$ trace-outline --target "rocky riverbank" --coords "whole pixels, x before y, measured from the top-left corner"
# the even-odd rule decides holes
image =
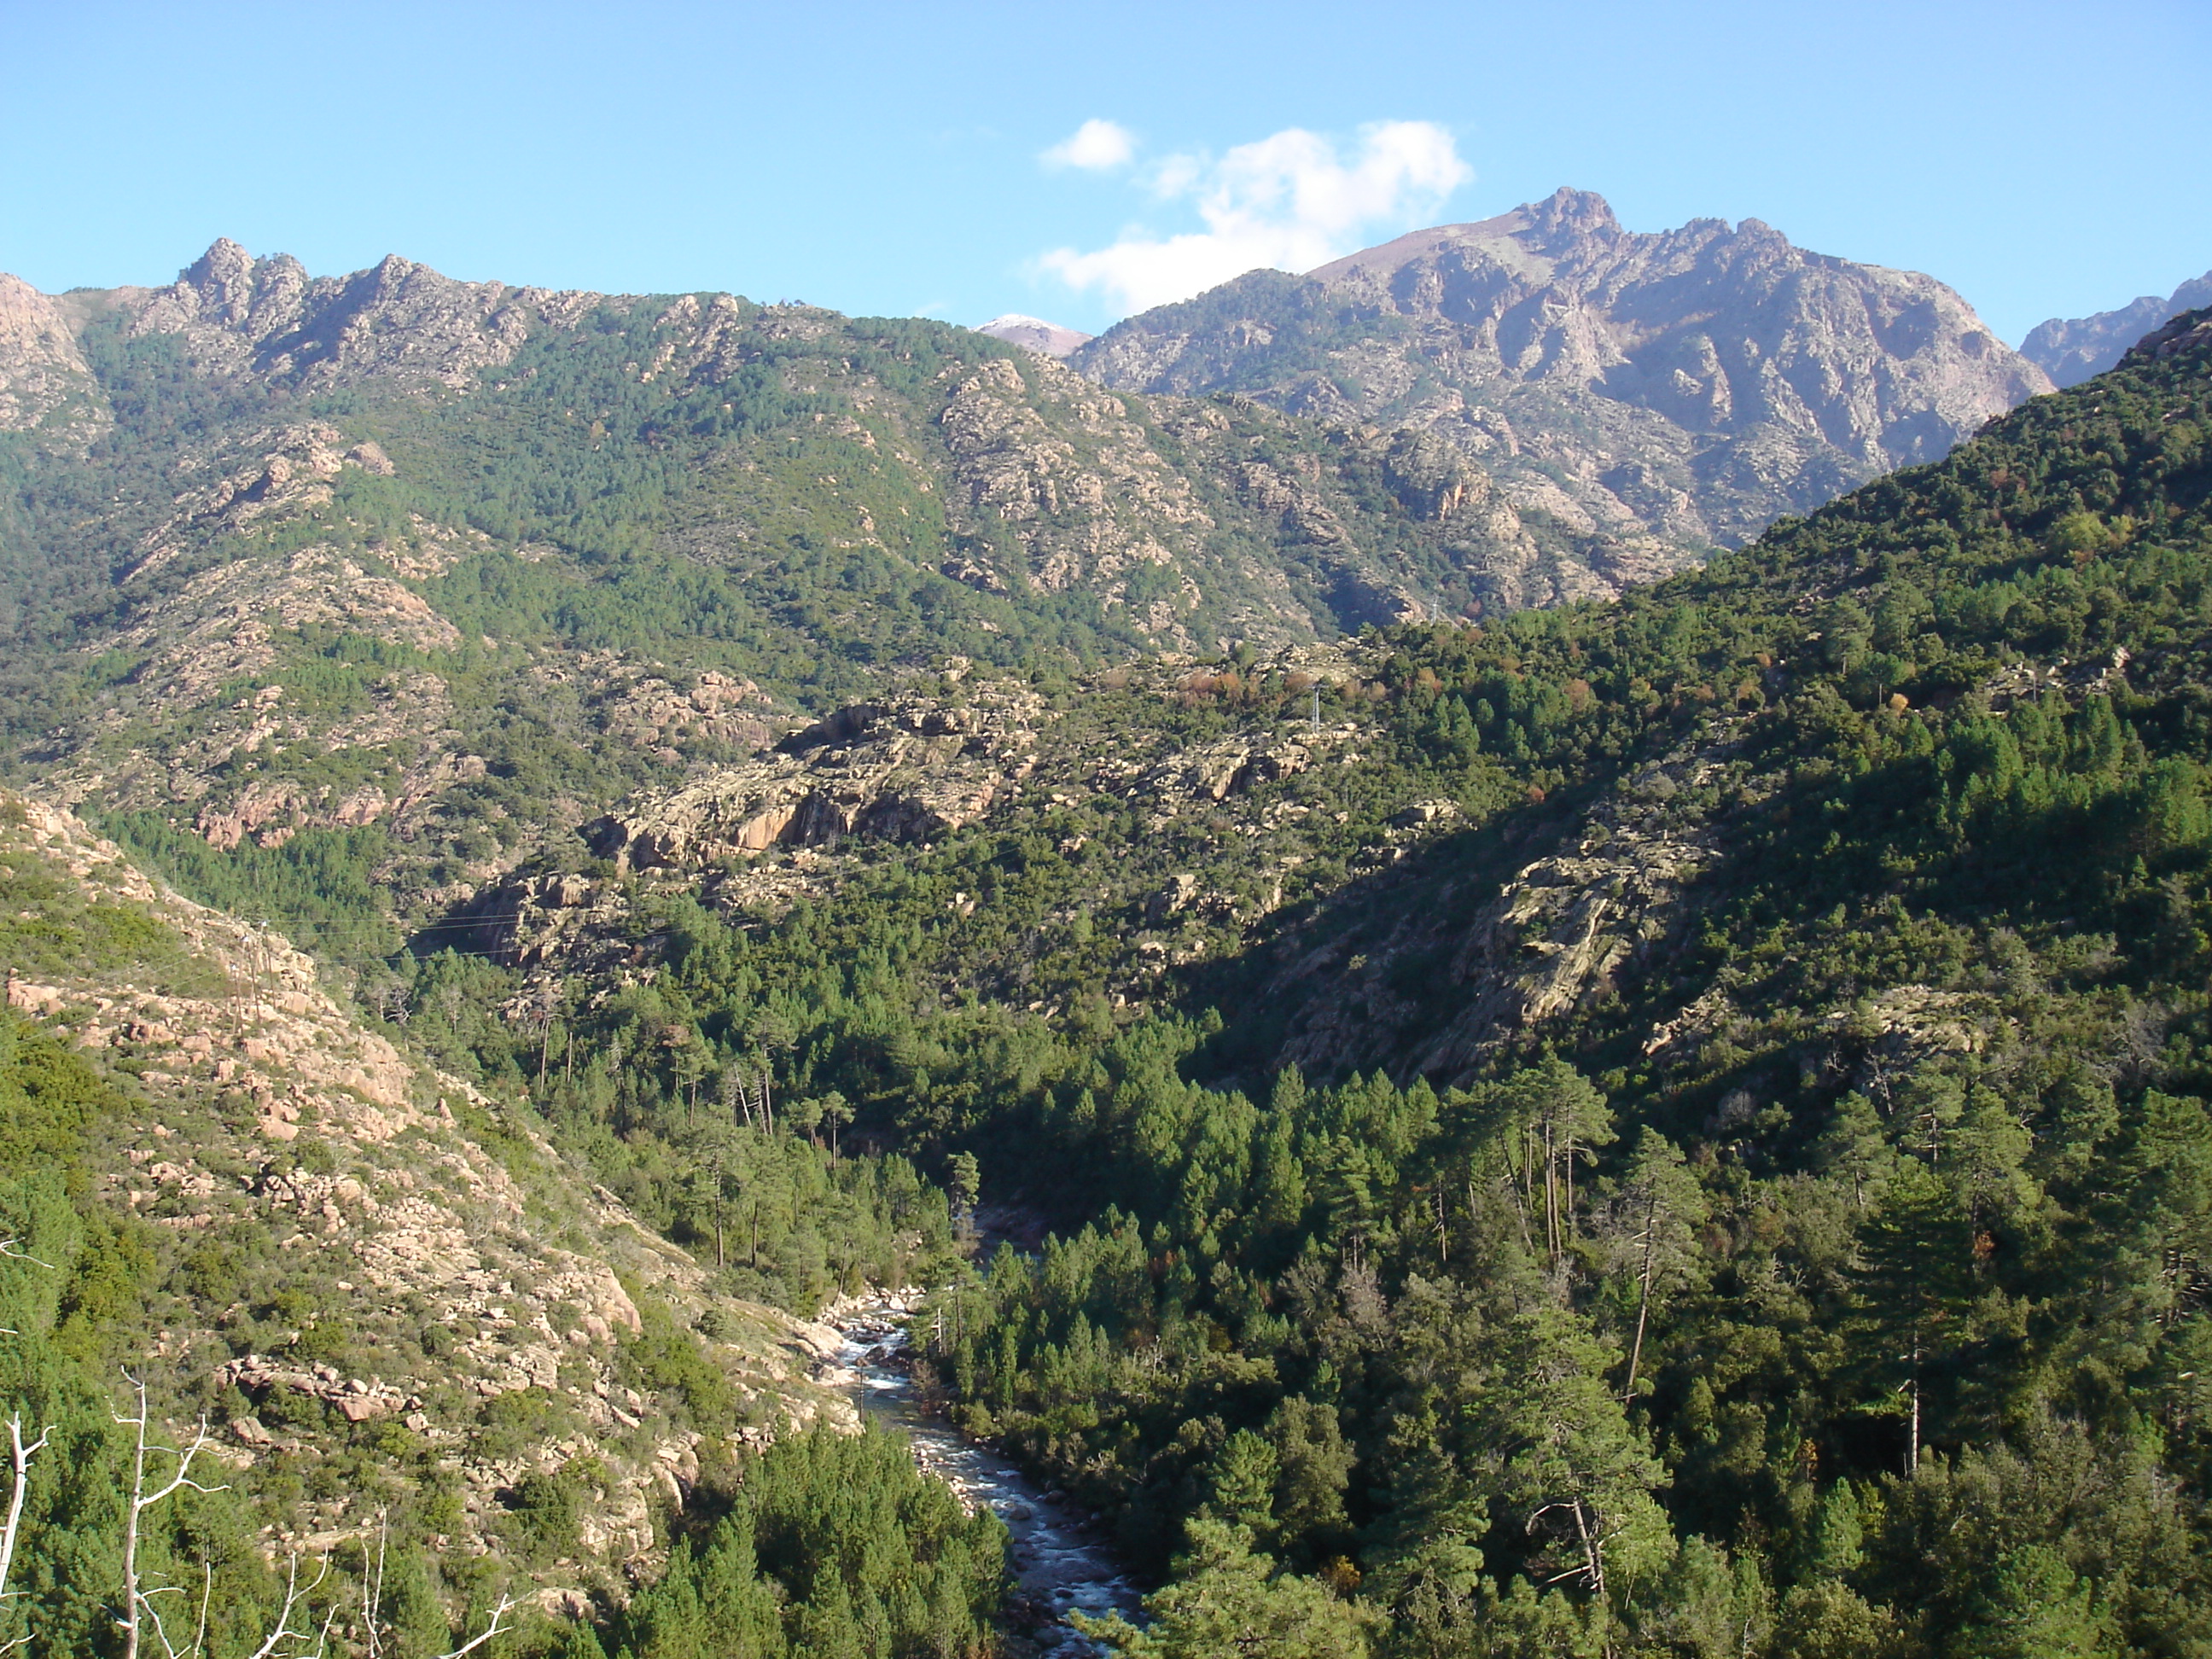
[[[1102,1654],[1104,1649],[1066,1623],[1071,1612],[1097,1617],[1115,1611],[1133,1614],[1140,1593],[1109,1549],[1096,1523],[1057,1491],[1041,1490],[1010,1458],[961,1436],[941,1419],[924,1413],[915,1398],[906,1322],[921,1303],[922,1291],[873,1292],[833,1304],[821,1320],[842,1337],[841,1352],[819,1374],[818,1381],[845,1392],[862,1412],[908,1434],[919,1466],[945,1481],[968,1508],[989,1507],[1005,1522],[1012,1537],[1008,1558],[1017,1584],[1011,1605],[1012,1624],[1030,1634],[1036,1654],[1068,1659]]]

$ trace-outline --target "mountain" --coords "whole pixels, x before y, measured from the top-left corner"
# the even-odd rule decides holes
[[[937,323],[863,320],[715,295],[609,296],[456,282],[399,258],[337,279],[219,242],[168,287],[48,296],[8,286],[0,441],[0,610],[13,639],[0,671],[0,722],[46,788],[175,861],[220,853],[290,908],[311,943],[347,937],[375,955],[535,846],[634,789],[763,745],[906,668],[956,655],[996,665],[1314,639],[1366,625],[1553,599],[1573,588],[1569,538],[1516,513],[1476,466],[1416,435],[1328,427],[1242,401],[1137,398],[1104,391],[1045,357]]]
[[[2077,319],[2050,319],[2033,330],[2021,346],[2021,355],[2041,368],[2060,387],[2075,385],[2114,367],[2130,346],[2179,314],[2212,303],[2212,271],[2182,284],[2166,299],[2148,295],[2121,308]]]
[[[1094,337],[1076,330],[1020,313],[1006,313],[978,325],[977,331],[1049,356],[1063,359]]]
[[[1990,417],[2051,387],[2042,371],[2000,343],[1956,294],[1931,278],[1804,252],[1759,221],[1700,220],[1659,234],[1626,232],[1601,198],[1565,191],[1482,222],[1422,230],[1297,276],[1257,270],[1194,299],[1129,318],[1073,355],[1079,371],[1116,389],[1193,395],[1228,391],[1329,422],[1413,427],[1482,467],[1523,515],[1543,515],[1572,535],[1587,573],[1577,591],[1609,593],[1747,541],[1776,517],[1803,513],[1892,467],[1936,459]]]
[[[2092,384],[2028,403],[1960,446],[1622,601],[1047,681],[926,675],[757,759],[624,804],[563,867],[526,867],[469,918],[483,947],[526,977],[646,971],[674,1008],[743,998],[788,1010],[806,1073],[901,1142],[971,1151],[986,1189],[1046,1218],[1053,1237],[940,1293],[915,1326],[951,1413],[1098,1512],[1160,1589],[1137,1651],[1213,1652],[1223,1620],[1322,1632],[1331,1653],[1698,1652],[1696,1629],[1758,1654],[1987,1652],[2031,1627],[2053,1651],[2180,1651],[2211,1608],[2212,1449],[2196,1382],[2212,1326],[2212,1092],[2201,980],[2212,955],[2212,728],[2205,719],[2212,311],[2182,317]]]
[[[8,288],[0,569],[11,787],[0,804],[0,1405],[57,1432],[33,1460],[0,1642],[118,1652],[118,1610],[198,1591],[234,1651],[280,1618],[291,1557],[331,1651],[451,1656],[509,1595],[562,1615],[515,1645],[572,1658],[1043,1648],[1001,1615],[1005,1540],[879,1438],[829,1435],[810,1320],[865,1285],[915,1282],[909,1397],[1026,1467],[1054,1510],[1091,1517],[1154,1594],[1119,1651],[1199,1656],[1254,1640],[1338,1656],[2185,1653],[2212,1620],[2212,1037],[2203,988],[2212,964],[2212,311],[2174,319],[2113,368],[1656,582],[1627,586],[1619,548],[1516,499],[1539,455],[1472,459],[1449,427],[1366,419],[1350,368],[1459,327],[1393,295],[1518,258],[1564,354],[1614,351],[1652,249],[1578,198],[1320,280],[1249,277],[1200,303],[1285,295],[1288,356],[1194,329],[1166,342],[1161,374],[1295,362],[1322,418],[1275,389],[1123,391],[975,331],[703,296],[565,295],[453,282],[401,260],[337,280],[219,246],[171,287],[52,296]],[[1755,226],[1671,233],[1792,325],[1758,422],[1676,431],[1692,459],[1815,429],[1817,342],[1859,341],[1846,414],[1914,388],[1929,434],[1969,331],[1930,283],[1803,256]],[[1557,446],[1662,430],[1618,362],[1594,383],[1507,368],[1510,307],[1452,348]],[[130,1364],[157,1428],[206,1417],[230,1492],[178,1496],[129,1553]],[[1911,294],[1934,335],[1904,352]]]

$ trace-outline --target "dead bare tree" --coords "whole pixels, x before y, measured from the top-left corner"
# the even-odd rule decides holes
[[[545,1081],[549,1056],[550,1035],[559,1014],[563,999],[563,988],[558,981],[547,978],[535,988],[529,1006],[529,1019],[537,1028],[538,1037],[538,1084],[542,1091]]]
[[[471,1640],[441,1656],[438,1659],[458,1659],[483,1646],[508,1626],[502,1622],[516,1604],[511,1596],[502,1595],[484,1631]]]
[[[125,1372],[136,1395],[137,1416],[114,1415],[117,1424],[135,1429],[131,1487],[124,1553],[125,1613],[119,1623],[125,1633],[125,1659],[140,1659],[144,1615],[152,1610],[149,1595],[143,1586],[138,1558],[143,1517],[148,1510],[184,1489],[208,1494],[228,1488],[202,1485],[190,1478],[193,1462],[210,1443],[204,1417],[191,1447],[180,1449],[149,1440],[149,1413],[144,1381]],[[178,1460],[171,1478],[156,1491],[148,1492],[147,1462],[149,1452]]]
[[[385,1574],[388,1537],[388,1511],[380,1508],[377,1549],[373,1566],[369,1559],[366,1538],[362,1541],[362,1588],[365,1638],[368,1659],[382,1659],[380,1607]]]
[[[3,1607],[10,1595],[6,1587],[19,1538],[31,1459],[47,1446],[51,1430],[43,1430],[35,1440],[27,1445],[22,1437],[23,1426],[20,1411],[11,1413],[9,1423],[13,1480],[4,1530],[0,1530],[0,1607]],[[32,1638],[28,1632],[0,1647],[0,1656],[27,1644]]]
[[[147,1612],[153,1623],[156,1638],[161,1643],[168,1659],[193,1659],[204,1650],[212,1589],[212,1565],[203,1561],[203,1594],[199,1602],[197,1624],[192,1641],[185,1649],[179,1650],[169,1638],[163,1620],[151,1601],[154,1596],[168,1594],[184,1595],[184,1590],[179,1586],[159,1586],[147,1593]]]
[[[23,1261],[54,1271],[52,1265],[18,1249],[15,1239],[0,1240],[0,1258]],[[21,1334],[11,1328],[0,1327],[0,1334],[16,1335]]]
[[[276,1659],[279,1644],[289,1641],[303,1644],[316,1638],[318,1633],[313,1627],[304,1630],[292,1629],[293,1616],[306,1607],[309,1597],[328,1576],[330,1569],[327,1557],[319,1560],[318,1574],[313,1582],[303,1588],[299,1582],[300,1558],[295,1554],[289,1559],[287,1589],[275,1626],[261,1646],[255,1650],[251,1659]],[[326,1644],[330,1621],[327,1618],[319,1634],[323,1639],[317,1649]]]
[[[7,1586],[20,1536],[31,1460],[48,1445],[52,1427],[42,1428],[34,1442],[25,1443],[21,1411],[12,1411],[9,1421],[12,1480],[4,1529],[0,1529],[0,1610],[3,1610],[11,1595]],[[54,1271],[52,1265],[22,1250],[15,1238],[0,1241],[0,1258],[21,1261]],[[0,1646],[0,1656],[29,1644],[33,1634],[29,1631]],[[19,1334],[10,1328],[0,1328],[0,1334]]]

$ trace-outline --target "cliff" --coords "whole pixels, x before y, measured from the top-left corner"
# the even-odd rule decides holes
[[[2051,386],[2043,372],[1999,342],[1956,294],[1932,278],[1808,252],[1760,221],[1699,220],[1660,234],[1627,232],[1598,196],[1567,190],[1491,220],[1419,231],[1295,277],[1256,271],[1196,299],[1125,320],[1070,359],[1103,385],[1160,393],[1234,390],[1309,416],[1415,428],[1436,436],[1486,471],[1522,514],[1548,515],[1577,537],[1595,590],[1613,590],[1745,541],[1780,514],[1802,513],[1886,470],[1937,459],[1986,419]]]

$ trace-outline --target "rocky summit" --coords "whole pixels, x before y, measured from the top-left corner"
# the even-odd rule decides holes
[[[1779,515],[1801,513],[1892,467],[1934,460],[1994,415],[2051,387],[2044,372],[2000,342],[1960,296],[1936,279],[1806,252],[1761,221],[1698,220],[1665,234],[1630,233],[1597,195],[1567,190],[1487,221],[1416,232],[1297,276],[1257,270],[1193,300],[1130,318],[1073,354],[1080,371],[1116,388],[1194,395],[1230,390],[1313,418],[1410,428],[1431,434],[1492,476],[1517,511],[1564,526],[1580,550],[1577,592],[1608,592],[1744,542]]]
[[[2183,283],[2169,296],[2144,295],[2121,307],[2079,319],[2051,319],[2038,325],[2022,343],[2021,354],[2045,371],[2057,386],[2071,386],[2114,367],[2133,344],[2184,312],[2212,304],[2212,271]]]
[[[1021,313],[1005,313],[979,325],[977,331],[1053,357],[1066,357],[1094,337],[1077,330]]]

